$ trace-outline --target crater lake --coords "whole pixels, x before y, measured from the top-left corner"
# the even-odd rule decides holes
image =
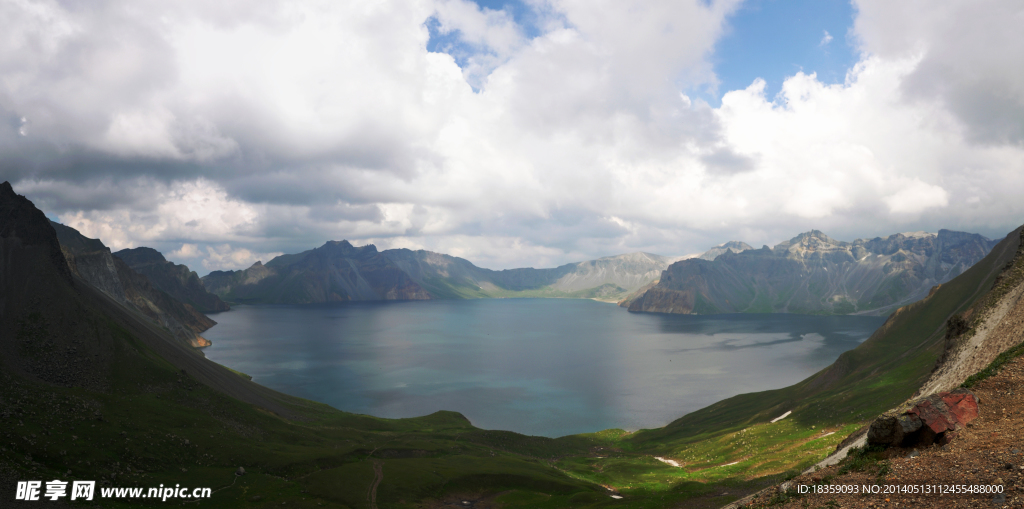
[[[477,427],[552,437],[617,428],[631,430],[663,426],[685,414],[734,395],[783,387],[801,380],[829,365],[843,352],[857,346],[885,321],[885,317],[776,314],[686,315],[634,314],[609,303],[569,299],[482,299],[403,302],[241,306],[210,316],[219,323],[203,335],[214,343],[203,351],[212,360],[252,376],[256,382],[286,393],[329,404],[344,411],[390,418],[421,416],[443,409],[461,412]]]

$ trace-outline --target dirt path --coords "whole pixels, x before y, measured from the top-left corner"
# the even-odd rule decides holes
[[[1024,335],[1024,283],[1004,296],[989,313],[984,322],[972,337],[953,352],[950,360],[943,364],[918,391],[918,395],[926,395],[954,388],[970,375],[982,369],[994,360],[997,355],[1020,342]]]
[[[370,503],[370,509],[377,509],[376,501],[377,489],[383,479],[383,460],[373,460],[373,466],[375,477],[368,490],[367,495],[367,499]]]

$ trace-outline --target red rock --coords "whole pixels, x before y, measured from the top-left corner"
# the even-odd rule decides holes
[[[967,389],[957,389],[950,392],[945,392],[931,395],[913,402],[910,409],[900,415],[888,414],[881,416],[873,422],[868,434],[868,442],[873,444],[897,446],[930,445],[935,442],[947,443],[954,437],[952,432],[960,429],[979,416],[978,398]]]
[[[978,400],[971,392],[966,389],[959,389],[953,392],[939,394],[948,407],[950,412],[962,426],[971,421],[979,416]]]
[[[917,415],[927,427],[937,434],[961,428],[974,419],[979,415],[978,401],[975,395],[966,389],[957,389],[951,392],[944,392],[929,396],[918,401],[907,413]]]

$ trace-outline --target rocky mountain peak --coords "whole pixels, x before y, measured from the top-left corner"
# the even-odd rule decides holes
[[[738,253],[753,249],[753,247],[741,241],[730,241],[711,248],[696,258],[711,261],[723,254],[730,253]]]
[[[816,252],[829,251],[846,248],[846,243],[833,239],[817,229],[800,234],[786,242],[781,243],[774,248],[778,252],[789,252],[795,254],[801,254],[811,252]]]
[[[791,242],[796,243],[800,243],[808,245],[820,243],[834,244],[838,242],[821,231],[817,230],[813,230],[797,235]]]
[[[5,181],[0,186],[0,239],[16,238],[25,246],[44,246],[55,268],[69,283],[72,279],[71,273],[58,242],[53,228],[43,212],[36,208],[32,202],[23,196],[16,194],[9,182]]]
[[[166,263],[166,258],[158,251],[152,248],[146,247],[140,247],[136,248],[126,249],[112,253],[123,260],[131,266],[143,265],[143,264]]]

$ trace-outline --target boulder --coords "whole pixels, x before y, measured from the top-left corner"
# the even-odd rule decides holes
[[[887,413],[879,417],[871,424],[867,438],[868,444],[899,447],[906,447],[918,445],[928,445],[946,440],[948,432],[960,429],[979,415],[978,398],[969,390],[960,388],[953,391],[935,394],[913,401],[907,410],[901,413]]]

